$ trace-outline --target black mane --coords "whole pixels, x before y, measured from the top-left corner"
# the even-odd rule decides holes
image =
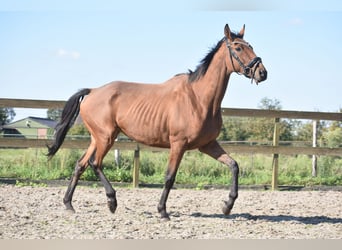
[[[193,71],[189,70],[188,75],[189,73],[189,83],[191,83],[198,80],[203,76],[204,76],[207,71],[210,64],[214,56],[221,46],[222,44],[225,40],[225,37],[218,42],[200,62],[201,63],[197,66],[195,71]],[[241,38],[243,37],[238,34],[234,33],[231,33],[231,34],[233,40],[236,38]]]

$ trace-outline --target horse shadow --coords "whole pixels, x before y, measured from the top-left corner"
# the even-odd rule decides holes
[[[342,218],[334,218],[326,216],[303,216],[281,215],[253,215],[249,213],[244,213],[228,215],[229,216],[222,214],[210,214],[194,213],[189,216],[205,218],[217,218],[235,220],[239,221],[240,220],[255,220],[253,221],[262,220],[272,222],[281,222],[294,221],[305,224],[310,225],[315,225],[323,223],[336,224],[342,223]]]

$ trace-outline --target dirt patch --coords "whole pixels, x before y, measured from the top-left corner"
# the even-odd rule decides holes
[[[19,187],[11,185],[0,185],[0,239],[151,239],[155,238],[166,239],[220,239],[243,238],[262,239],[267,238],[278,239],[282,238],[289,239],[342,239],[342,191],[284,191],[278,192],[241,190],[231,216],[226,217],[221,212],[222,201],[228,196],[228,190],[196,190],[182,189],[172,190],[167,205],[170,213],[171,221],[167,222],[161,221],[156,209],[162,189],[146,188],[133,189],[127,188],[117,188],[118,207],[115,214],[111,214],[106,205],[106,197],[102,187],[96,188],[79,186],[76,190],[73,203],[77,213],[72,214],[66,211],[62,202],[66,187]]]

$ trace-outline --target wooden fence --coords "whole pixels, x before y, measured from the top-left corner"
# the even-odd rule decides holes
[[[308,119],[314,121],[313,124],[320,120],[342,121],[342,113],[322,112],[295,111],[279,110],[242,109],[241,109],[237,108],[222,108],[222,116],[256,117],[269,118],[274,119],[274,127],[273,146],[251,145],[239,145],[224,143],[222,141],[221,145],[227,152],[234,153],[265,154],[273,154],[273,160],[272,189],[277,189],[278,163],[279,154],[292,155],[302,154],[315,156],[317,155],[338,156],[342,156],[342,148],[337,148],[317,147],[314,142],[312,147],[306,147],[284,146],[279,145],[279,123],[281,118],[294,119]],[[52,108],[60,108],[64,107],[65,101],[36,100],[22,99],[12,99],[0,98],[0,107],[27,108],[47,109]],[[114,144],[113,148],[123,150],[135,150],[135,154],[134,181],[133,185],[138,187],[138,172],[139,158],[139,152],[137,152],[137,147],[141,150],[158,151],[162,151],[166,149],[155,148],[133,142],[119,141]],[[0,147],[45,147],[49,140],[39,139],[7,138],[0,138]],[[76,139],[71,140],[65,140],[62,147],[67,148],[87,148],[89,144],[89,140]],[[316,171],[316,166],[313,165],[313,172]]]

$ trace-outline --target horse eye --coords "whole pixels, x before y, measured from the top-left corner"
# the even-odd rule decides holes
[[[237,47],[234,49],[238,52],[239,52],[243,49],[241,47]]]

